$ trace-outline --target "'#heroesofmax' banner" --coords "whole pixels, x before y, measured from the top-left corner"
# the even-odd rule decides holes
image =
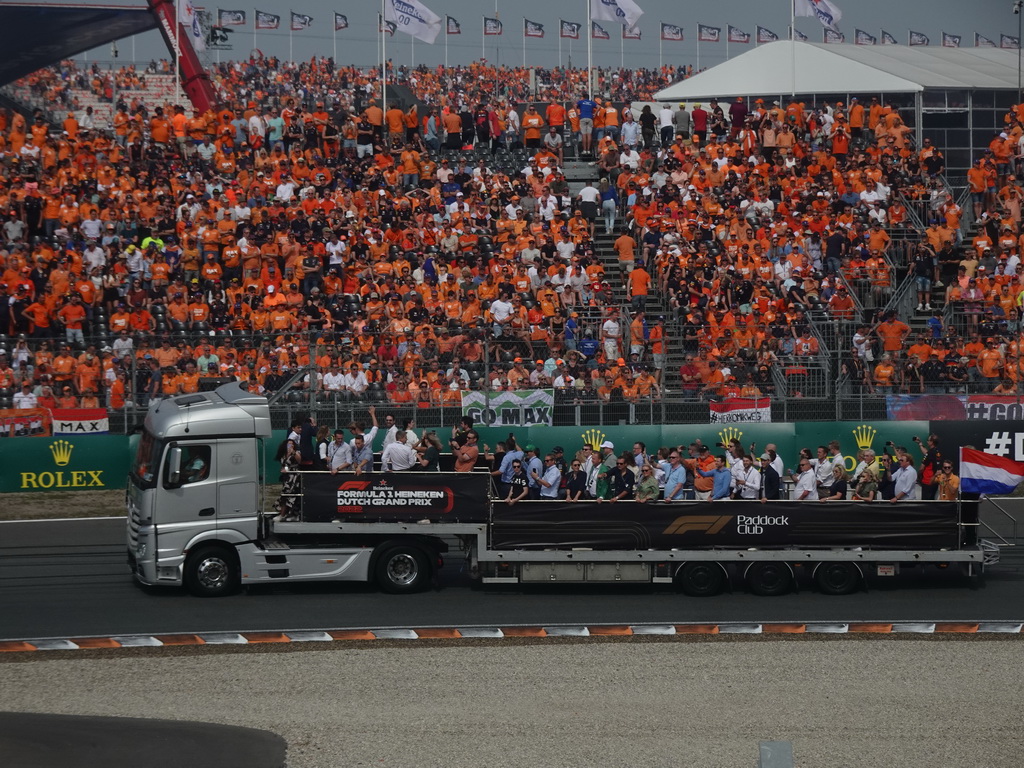
[[[769,398],[728,398],[722,401],[713,401],[709,404],[710,418],[710,423],[733,423],[742,422],[765,423],[771,422],[771,406]]]
[[[302,476],[303,495],[301,515],[302,522],[331,522],[337,520],[357,520],[363,522],[383,522],[427,519],[466,522],[484,522],[487,518],[487,495],[490,477],[485,473],[393,473],[355,475],[350,473],[336,474],[307,473]]]
[[[698,549],[720,547],[807,547],[858,546],[871,549],[954,548],[965,542],[958,541],[957,506],[954,502],[859,503],[847,502],[760,502],[729,501],[721,502],[646,503],[620,502],[614,504],[551,502],[522,502],[512,507],[495,503],[492,530],[492,547],[499,549],[591,548],[596,550],[677,549]],[[976,520],[976,504],[963,504],[964,522]]]

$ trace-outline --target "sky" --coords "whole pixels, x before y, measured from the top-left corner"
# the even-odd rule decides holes
[[[620,41],[620,27],[606,24],[611,40],[593,40],[594,66],[657,67],[660,61],[669,64],[698,64],[697,25],[721,26],[723,43],[699,43],[700,67],[712,66],[739,54],[754,45],[725,44],[725,30],[730,24],[753,36],[758,24],[785,38],[790,19],[789,0],[635,0],[644,12],[639,23],[643,39]],[[218,8],[247,11],[247,27],[233,27],[232,52],[221,52],[221,59],[248,57],[254,46],[266,54],[288,58],[290,42],[295,60],[306,60],[315,55],[333,55],[336,44],[339,63],[367,66],[379,60],[379,37],[376,32],[380,3],[374,0],[264,0],[256,6],[225,0],[223,5],[205,4],[210,11]],[[586,23],[586,0],[425,0],[426,6],[442,17],[450,15],[461,23],[462,34],[448,37],[447,54],[450,65],[486,58],[489,62],[518,66],[524,64],[523,17],[544,25],[544,39],[526,39],[525,62],[544,67],[569,64],[570,41],[563,38],[559,57],[558,19]],[[1021,17],[1012,13],[1012,0],[975,0],[965,3],[901,0],[832,0],[844,14],[838,27],[852,43],[857,27],[879,38],[883,28],[905,45],[911,28],[928,36],[932,45],[939,45],[942,31],[962,36],[961,47],[973,47],[975,32],[999,42],[1000,33],[1017,36]],[[387,39],[387,56],[397,65],[442,64],[445,60],[445,35],[443,31],[432,46],[400,33]],[[157,33],[152,32],[134,39],[135,59],[143,62],[168,55]],[[281,30],[253,32],[254,8],[282,16]],[[814,42],[822,42],[822,26],[815,18],[797,18],[796,27]],[[482,16],[499,16],[504,26],[503,36],[482,38]],[[312,28],[288,34],[289,11],[310,15],[314,19]],[[684,27],[683,42],[659,42],[660,22]],[[586,65],[586,38],[571,41],[572,65]],[[132,60],[132,40],[118,42],[119,61]],[[333,33],[333,13],[346,14],[350,27]],[[91,60],[109,61],[112,57],[108,46],[88,54]],[[140,5],[139,0],[86,0],[119,5]]]

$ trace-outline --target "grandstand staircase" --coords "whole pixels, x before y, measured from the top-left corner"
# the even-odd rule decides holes
[[[606,278],[612,287],[614,299],[612,305],[620,309],[624,336],[628,331],[628,326],[632,318],[632,314],[628,289],[619,269],[619,264],[613,245],[618,234],[614,232],[605,234],[603,220],[599,212],[594,238],[595,254],[602,264]],[[666,370],[661,381],[670,386],[675,380],[675,375],[683,361],[679,328],[665,299],[654,289],[648,297],[646,311],[649,322],[659,316],[665,317],[666,351]],[[570,159],[567,154],[563,170],[572,195],[576,196],[588,181],[597,185],[598,175],[596,164],[589,160]],[[621,215],[616,222],[617,228],[625,223]],[[600,329],[595,329],[596,335]]]

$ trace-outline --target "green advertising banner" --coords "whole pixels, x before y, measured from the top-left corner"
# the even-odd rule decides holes
[[[121,435],[93,435],[20,438],[0,440],[0,464],[3,468],[0,478],[0,492],[28,492],[124,489],[131,456],[129,437]]]
[[[838,439],[848,468],[855,467],[854,458],[859,450],[872,447],[880,455],[887,441],[913,449],[912,437],[926,438],[930,425],[927,421],[872,422],[817,422],[726,425],[722,426],[706,424],[649,426],[581,427],[479,428],[482,443],[492,449],[512,432],[521,446],[533,442],[542,454],[557,445],[563,447],[567,455],[573,455],[585,442],[598,447],[606,439],[614,443],[616,452],[633,449],[634,442],[643,442],[648,453],[653,453],[663,446],[687,445],[698,438],[716,453],[722,450],[715,445],[738,438],[746,451],[762,452],[769,443],[774,444],[788,467],[794,465],[800,448],[809,448],[813,454],[817,447]],[[0,439],[0,493],[123,489],[138,436],[97,435],[73,437],[35,437]],[[276,482],[278,469],[273,457],[288,431],[275,429],[273,436],[264,442],[268,482]],[[447,430],[438,430],[443,443],[447,443]],[[374,446],[378,451],[383,437],[379,434]]]

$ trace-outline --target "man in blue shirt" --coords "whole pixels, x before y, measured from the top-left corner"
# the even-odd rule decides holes
[[[577,110],[579,114],[579,120],[582,150],[582,154],[588,155],[591,154],[592,137],[594,126],[594,116],[597,105],[591,98],[587,97],[577,101]]]
[[[714,482],[712,496],[711,500],[729,499],[730,495],[732,476],[730,470],[726,468],[725,456],[717,456],[715,460],[715,469],[708,471],[698,470],[699,474],[704,477],[712,477]]]
[[[539,499],[540,486],[538,480],[539,477],[543,476],[544,472],[544,465],[538,454],[536,446],[531,443],[524,447],[525,455],[523,462],[528,477],[529,495],[530,499]]]
[[[676,501],[684,499],[684,489],[686,481],[686,470],[682,463],[678,449],[673,449],[669,455],[670,468],[666,476],[664,492],[664,497],[666,501]]]

